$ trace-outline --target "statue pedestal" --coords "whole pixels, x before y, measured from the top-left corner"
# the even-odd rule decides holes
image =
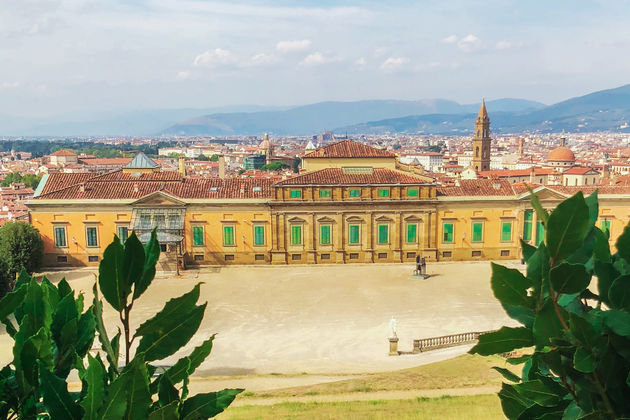
[[[398,348],[398,343],[399,339],[396,337],[390,337],[389,340],[389,345],[390,343],[389,350],[389,355],[392,356],[397,356],[399,355]]]

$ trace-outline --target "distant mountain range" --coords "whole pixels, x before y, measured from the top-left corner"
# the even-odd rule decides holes
[[[102,136],[107,135],[164,136],[197,136],[202,135],[221,136],[260,135],[266,132],[272,135],[311,135],[327,130],[340,134],[421,133],[425,134],[466,135],[471,133],[479,104],[463,104],[441,98],[414,101],[388,100],[371,100],[348,102],[324,102],[294,107],[268,107],[251,105],[206,109],[144,110],[113,114],[96,113],[44,119],[16,118],[0,115],[0,135],[51,136]],[[554,132],[617,131],[630,132],[630,84],[618,88],[600,91],[547,106],[539,102],[522,99],[505,98],[486,102],[493,130],[498,133],[521,132]]]

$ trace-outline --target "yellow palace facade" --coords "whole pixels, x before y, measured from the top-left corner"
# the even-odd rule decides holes
[[[505,259],[520,258],[520,238],[534,245],[544,237],[544,228],[532,210],[526,185],[493,180],[461,180],[454,186],[437,186],[428,178],[392,169],[396,156],[349,140],[318,149],[302,158],[313,168],[318,168],[316,159],[335,159],[335,166],[315,169],[284,180],[245,178],[193,178],[176,171],[164,171],[142,154],[123,169],[99,175],[84,173],[57,173],[46,175],[29,204],[30,223],[39,230],[45,245],[44,266],[97,266],[104,250],[116,234],[123,240],[134,230],[144,242],[156,226],[163,253],[160,261],[164,270],[204,265],[241,264],[319,264],[412,262],[418,255],[430,261]],[[612,243],[630,220],[630,188],[606,186],[599,189],[601,226],[610,230]],[[561,201],[580,190],[588,195],[595,187],[532,186],[546,208],[552,209]]]

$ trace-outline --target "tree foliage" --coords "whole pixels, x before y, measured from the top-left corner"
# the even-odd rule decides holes
[[[212,417],[223,411],[242,390],[231,389],[188,396],[189,377],[210,353],[214,336],[207,337],[203,343],[159,375],[149,362],[171,356],[187,344],[200,325],[206,304],[198,304],[200,285],[195,286],[192,291],[167,302],[162,310],[132,331],[129,327],[133,304],[149,287],[155,275],[155,266],[159,256],[159,245],[154,231],[147,245],[143,246],[133,232],[123,245],[117,237],[107,248],[100,265],[98,283],[94,285],[94,300],[85,310],[84,295],[75,293],[64,278],[56,286],[44,277],[40,283],[22,270],[13,291],[0,300],[0,320],[14,341],[12,362],[0,370],[0,418],[46,419],[200,419]],[[103,321],[103,303],[100,296],[119,313],[123,333],[106,328]],[[68,377],[71,372],[76,372],[81,382],[81,391],[72,393],[68,389]],[[97,338],[102,350],[95,355],[89,352]],[[131,348],[136,339],[140,343],[132,354]],[[125,362],[120,365],[121,356]]]
[[[287,163],[279,161],[263,165],[260,169],[263,171],[279,171],[290,167]]]
[[[533,354],[507,360],[509,364],[523,365],[521,376],[517,376],[505,369],[497,368],[509,383],[504,383],[499,395],[504,413],[509,419],[613,419],[630,417],[630,224],[616,242],[617,253],[611,256],[608,235],[595,226],[598,213],[597,192],[585,198],[581,192],[563,202],[549,215],[532,193],[532,204],[540,220],[545,221],[545,240],[537,248],[522,242],[523,255],[527,265],[526,273],[493,264],[491,284],[494,295],[501,303],[508,315],[523,326],[515,328],[504,327],[497,331],[479,336],[479,342],[469,352],[484,355],[498,354],[533,346]]]
[[[8,222],[0,227],[0,261],[2,261],[0,267],[0,283],[0,297],[4,295],[3,290],[7,291],[12,289],[11,282],[23,266],[29,274],[40,268],[43,255],[43,242],[38,230],[29,224],[22,222]],[[6,278],[6,283],[1,280]]]

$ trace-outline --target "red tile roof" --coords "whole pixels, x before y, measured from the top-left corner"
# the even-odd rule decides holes
[[[150,194],[160,191],[178,198],[187,199],[234,199],[271,198],[272,180],[252,178],[248,179],[230,178],[226,179],[214,178],[183,178],[176,172],[157,172],[134,177],[130,174],[115,171],[101,176],[80,173],[74,174],[55,173],[50,175],[42,192],[34,201],[41,199],[74,200],[103,199],[138,199]],[[85,175],[92,175],[86,179]]]
[[[50,156],[77,156],[76,153],[73,152],[68,150],[62,149],[63,150],[59,150],[51,154]]]
[[[597,172],[595,169],[586,167],[574,167],[564,171],[564,174],[573,175],[583,175],[591,171]]]
[[[504,180],[476,179],[478,180],[459,180],[459,185],[438,187],[437,192],[437,196],[512,196],[516,195],[511,185],[508,181]]]
[[[375,185],[398,184],[427,184],[425,180],[407,173],[383,168],[328,168],[317,171],[310,172],[290,178],[274,184],[278,186],[299,185]],[[362,174],[362,170],[367,171]]]
[[[133,159],[129,158],[86,158],[80,157],[79,162],[85,165],[100,166],[106,165],[115,166],[123,166],[129,163]]]
[[[396,156],[387,151],[379,149],[357,142],[349,140],[344,140],[317,149],[304,155],[303,158],[358,158],[381,157],[393,158]]]
[[[533,168],[528,169],[512,170],[499,170],[479,171],[478,173],[481,177],[488,178],[519,177],[529,176]],[[553,172],[553,170],[549,168],[543,168],[533,167],[535,176],[544,175],[551,175]]]

